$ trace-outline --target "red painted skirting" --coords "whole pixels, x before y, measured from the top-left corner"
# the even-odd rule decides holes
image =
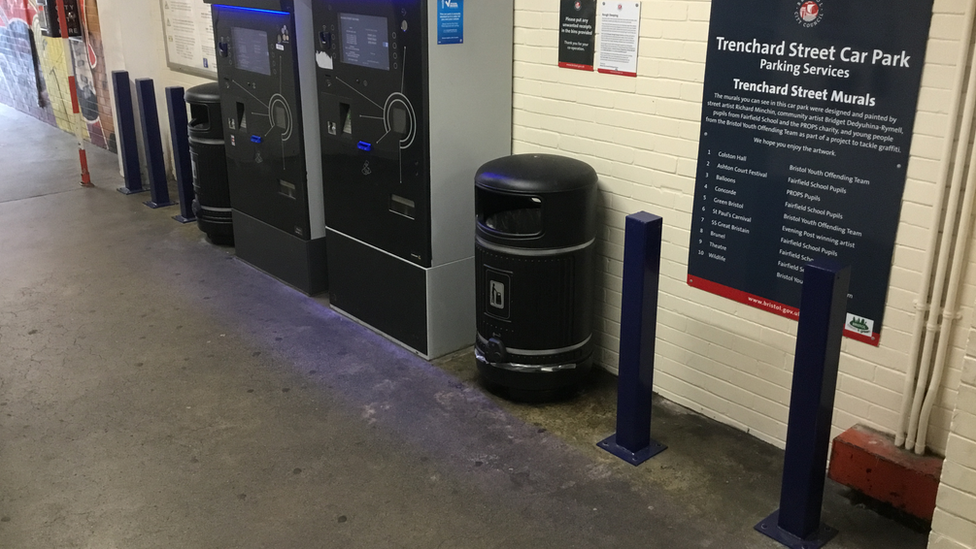
[[[909,451],[896,447],[889,436],[869,428],[858,425],[846,431],[834,440],[828,476],[833,480],[850,487],[877,500],[888,503],[912,515],[930,522],[934,512],[943,461],[941,457],[919,456]]]

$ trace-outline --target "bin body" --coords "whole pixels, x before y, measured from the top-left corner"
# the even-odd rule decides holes
[[[208,83],[189,89],[184,96],[190,107],[189,138],[195,196],[193,210],[201,230],[216,244],[233,244],[233,226],[222,118],[218,83]]]
[[[592,327],[597,214],[598,176],[591,166],[577,160],[553,155],[532,154],[503,157],[483,165],[476,177],[476,256],[477,320],[476,361],[485,384],[514,400],[543,401],[573,394],[592,366]]]

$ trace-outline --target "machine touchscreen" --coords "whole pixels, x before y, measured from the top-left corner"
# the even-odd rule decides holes
[[[390,70],[390,62],[387,19],[383,17],[346,13],[339,13],[339,20],[342,39],[341,62],[369,68],[385,70]]]
[[[268,76],[271,74],[270,57],[268,42],[268,36],[266,32],[247,28],[233,27],[232,32],[233,47],[238,68],[244,70]]]

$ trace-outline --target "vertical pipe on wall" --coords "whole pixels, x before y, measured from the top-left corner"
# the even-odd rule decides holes
[[[928,331],[925,336],[921,356],[919,374],[914,393],[905,446],[909,450],[914,448],[923,403],[931,372],[931,362],[936,338],[940,332],[939,317],[943,311],[942,297],[946,289],[948,273],[956,228],[960,197],[964,185],[965,163],[959,161],[965,157],[973,124],[973,116],[976,109],[976,94],[973,90],[976,85],[976,71],[971,71],[960,130],[954,158],[956,159],[942,229],[942,236],[937,263],[928,322]],[[949,337],[944,332],[942,338]]]
[[[920,366],[919,355],[925,330],[926,316],[935,260],[935,250],[939,242],[939,227],[942,217],[946,184],[952,164],[953,138],[958,122],[958,117],[968,63],[969,51],[968,45],[972,39],[976,6],[976,0],[970,0],[965,11],[960,50],[956,65],[957,69],[953,87],[953,98],[950,103],[949,120],[941,157],[939,174],[932,209],[932,220],[929,225],[931,229],[923,263],[922,281],[916,300],[916,314],[912,334],[912,339],[903,391],[903,397],[898,428],[896,435],[896,445],[901,446],[906,442],[916,378]]]
[[[918,430],[915,446],[916,453],[921,455],[925,452],[928,427],[935,401],[940,389],[945,367],[951,335],[952,326],[957,314],[958,299],[972,228],[972,218],[976,193],[976,172],[973,168],[973,164],[976,160],[976,148],[972,148],[969,160],[969,172],[966,183],[958,232],[956,236],[942,322],[941,336],[935,358],[931,379],[924,399],[918,424]],[[960,134],[959,142],[969,144],[969,134]],[[970,81],[970,90],[976,83],[976,71],[973,71],[973,77]],[[964,165],[957,162],[960,172]]]
[[[914,448],[919,426],[920,416],[932,369],[931,362],[936,338],[940,332],[939,317],[943,311],[942,297],[945,290],[956,228],[960,197],[964,184],[966,152],[969,146],[969,138],[973,125],[973,116],[976,109],[976,71],[970,71],[962,123],[956,143],[955,163],[942,230],[942,240],[940,244],[928,323],[929,332],[925,335],[920,364],[920,370],[914,393],[905,444],[905,448],[910,450]],[[951,336],[943,331],[942,337],[947,338]],[[955,132],[948,132],[951,137]]]

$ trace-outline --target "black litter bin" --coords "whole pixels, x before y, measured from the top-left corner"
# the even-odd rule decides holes
[[[477,336],[475,355],[482,379],[490,388],[516,401],[543,401],[571,396],[592,367],[592,325],[597,217],[598,176],[592,166],[577,160],[554,155],[530,154],[505,157],[487,163],[477,172],[475,185],[477,222],[476,233]]]
[[[193,210],[201,230],[206,233],[213,243],[229,245],[233,244],[234,238],[228,175],[220,100],[219,87],[216,82],[201,85],[191,88],[185,93],[185,99],[190,108],[189,135],[189,144],[192,162],[193,181],[196,198],[193,203]]]

